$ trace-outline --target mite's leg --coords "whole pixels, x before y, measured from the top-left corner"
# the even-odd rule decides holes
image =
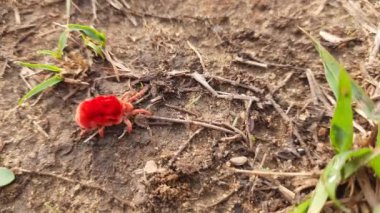
[[[79,135],[81,139],[85,134],[86,134],[91,131],[87,129],[81,129],[80,135]]]
[[[98,129],[98,133],[101,138],[105,137],[104,136],[104,128],[106,127],[101,127]]]
[[[124,122],[126,125],[126,131],[129,133],[133,132],[132,131],[132,125],[131,121],[127,118],[126,119],[125,117]]]
[[[134,91],[130,91],[126,92],[122,95],[121,100],[124,102],[129,101],[130,98],[136,94],[136,92]]]
[[[133,95],[128,99],[126,100],[129,102],[133,102],[140,98],[141,97],[148,91],[149,87],[148,85],[146,86],[141,90],[137,93]]]

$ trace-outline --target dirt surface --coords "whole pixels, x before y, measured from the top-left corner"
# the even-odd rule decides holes
[[[298,25],[315,36],[322,30],[343,38],[356,38],[337,45],[325,41],[325,45],[343,62],[354,77],[363,80],[360,67],[367,61],[374,36],[344,10],[344,1],[308,1],[302,0],[272,1],[261,0],[241,1],[226,0],[204,1],[196,0],[126,1],[129,7],[116,8],[108,1],[98,0],[95,21],[91,1],[74,1],[70,22],[92,25],[106,33],[108,47],[132,72],[121,72],[121,81],[105,77],[114,75],[111,65],[95,57],[85,79],[91,86],[81,87],[63,83],[47,91],[38,99],[32,99],[22,106],[17,108],[17,100],[29,90],[20,76],[22,68],[13,63],[19,60],[42,62],[47,59],[35,53],[39,49],[54,49],[62,29],[58,24],[65,24],[65,1],[4,1],[0,2],[0,165],[15,169],[17,178],[14,183],[0,190],[0,212],[200,212],[204,211],[227,212],[286,212],[312,191],[319,176],[256,176],[237,172],[232,169],[284,172],[307,172],[321,170],[333,154],[328,141],[329,112],[320,101],[314,102],[306,72],[308,68],[319,83],[327,88],[319,58],[309,39],[299,30]],[[82,100],[101,94],[120,95],[131,89],[139,90],[143,84],[152,86],[148,96],[135,105],[139,108],[147,108],[157,116],[201,121],[228,129],[233,134],[192,124],[182,124],[136,117],[134,131],[118,139],[124,128],[123,124],[105,129],[105,138],[96,137],[83,144],[84,138],[79,138],[79,128],[73,119],[76,107]],[[215,90],[255,98],[250,107],[247,100],[217,97],[190,76],[195,71],[204,76]],[[26,79],[33,85],[42,80],[36,76]],[[374,77],[375,68],[368,68],[368,75]],[[249,131],[252,140],[244,140],[240,133],[247,137]],[[20,24],[16,20],[15,11],[20,15]],[[250,65],[251,61],[262,62],[258,65]],[[76,51],[72,45],[65,51]],[[363,81],[368,88],[371,84]]]

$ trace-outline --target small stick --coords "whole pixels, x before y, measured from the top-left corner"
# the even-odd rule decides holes
[[[21,19],[19,11],[19,10],[16,6],[12,8],[14,12],[15,17],[15,21],[17,25],[20,25],[21,23]]]
[[[244,132],[237,128],[233,126],[226,123],[221,124],[225,126],[228,128],[229,128],[233,130],[237,133],[241,135],[244,140],[247,144],[249,147],[250,142],[248,138],[244,133]]]
[[[206,208],[210,208],[215,206],[228,200],[230,197],[243,188],[243,187],[244,186],[240,185],[228,193],[223,195],[220,199],[215,202],[211,204],[206,206]]]
[[[0,69],[0,78],[3,78],[3,76],[5,73],[5,71],[8,65],[8,59],[5,59],[5,61],[3,65]]]
[[[278,84],[271,92],[273,94],[278,90],[287,84],[287,83],[291,78],[294,73],[295,72],[290,72],[285,78],[285,79]]]
[[[255,175],[252,177],[253,183],[251,188],[251,192],[254,192],[255,191],[258,177],[259,176]],[[267,156],[267,152],[265,152],[260,163],[259,168],[259,169],[263,169],[262,168],[265,162]],[[258,152],[255,153],[255,159],[258,154]]]
[[[95,132],[83,141],[83,143],[87,143],[88,142],[98,134],[97,130],[96,132]]]
[[[293,122],[286,113],[282,110],[281,106],[277,104],[270,93],[269,92],[266,96],[266,99],[270,101],[272,105],[275,109],[286,122],[293,127],[293,133],[299,141],[304,148],[307,155],[311,164],[314,164],[314,162],[312,159],[309,149],[308,149],[306,144],[300,134],[297,127],[293,124]]]
[[[205,64],[203,60],[201,55],[197,49],[192,45],[190,41],[187,41],[188,46],[195,52],[199,59],[202,67],[203,71],[206,72],[206,69]]]
[[[29,115],[27,115],[28,119],[30,119],[35,126],[36,126],[37,130],[41,133],[48,139],[50,138],[49,136],[43,128]]]
[[[380,47],[380,29],[378,29],[376,34],[374,44],[370,54],[368,63],[371,64],[372,64],[375,59],[377,54],[378,54]]]
[[[92,11],[93,15],[93,21],[94,21],[98,20],[97,15],[97,5],[96,7],[97,1],[95,0],[91,0]]]
[[[252,150],[252,144],[253,146],[251,133],[250,128],[250,124],[249,126],[250,122],[249,123],[250,119],[250,111],[253,101],[254,100],[249,100],[246,110],[245,128],[245,129],[249,142],[249,146]]]
[[[234,59],[235,62],[237,62],[245,64],[259,67],[264,68],[268,68],[268,64],[258,62],[249,60],[246,60],[240,57],[236,56]]]
[[[262,176],[280,176],[285,177],[304,176],[318,176],[322,174],[322,171],[310,172],[279,172],[260,170],[248,170],[236,169],[232,169],[233,172],[238,173],[253,175]]]
[[[189,137],[189,138],[178,150],[172,157],[169,161],[168,164],[169,167],[171,167],[175,161],[176,161],[178,157],[188,146],[194,137],[199,134],[203,129],[204,131],[204,128],[202,127],[198,129]]]
[[[78,181],[59,175],[45,172],[28,170],[23,168],[15,167],[11,169],[17,173],[24,173],[33,175],[44,176],[55,178],[69,183],[75,184],[79,184],[80,186],[96,190],[98,190],[108,195],[122,204],[126,206],[128,206],[134,209],[135,209],[135,205],[131,202],[124,200],[121,198],[117,196],[112,194],[112,193],[105,189],[100,186],[91,183]]]
[[[187,113],[194,116],[198,117],[199,115],[195,113],[185,109],[172,105],[168,104],[164,104],[165,106],[179,111]]]
[[[22,74],[19,74],[20,77],[24,82],[29,89],[30,91],[32,88],[32,87]]]
[[[233,134],[234,132],[228,129],[214,125],[207,123],[199,121],[185,120],[183,119],[171,118],[156,116],[148,116],[140,115],[150,119],[165,121],[177,123],[188,124],[192,124],[202,126],[206,128],[222,131],[228,133]]]
[[[261,94],[265,91],[262,89],[258,88],[254,86],[247,85],[239,83],[235,81],[224,78],[217,76],[210,75],[206,74],[204,74],[205,78],[216,79],[216,80],[228,83],[234,86],[238,86]]]
[[[241,139],[242,138],[241,134],[236,134],[236,135],[228,137],[224,137],[220,139],[220,141],[225,142],[229,142]]]

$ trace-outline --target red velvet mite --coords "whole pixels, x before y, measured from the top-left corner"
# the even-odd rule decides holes
[[[126,131],[131,134],[132,130],[132,122],[128,119],[132,116],[139,114],[151,115],[151,112],[144,109],[134,109],[133,103],[145,93],[148,89],[147,85],[139,92],[128,92],[123,95],[120,99],[113,95],[101,95],[91,99],[86,100],[79,104],[76,110],[75,121],[80,126],[82,130],[80,134],[82,136],[86,133],[92,130],[98,129],[99,136],[104,138],[104,128],[107,126],[111,126],[119,124],[123,121],[126,125]]]

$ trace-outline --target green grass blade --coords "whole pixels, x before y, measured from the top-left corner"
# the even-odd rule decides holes
[[[85,44],[91,48],[92,50],[96,55],[97,56],[101,56],[104,60],[103,49],[101,47],[97,45],[90,41],[86,41]]]
[[[56,52],[55,51],[47,50],[40,50],[36,52],[39,54],[44,55],[48,55],[53,57],[56,58]]]
[[[62,32],[59,38],[58,44],[56,52],[56,58],[62,58],[64,49],[67,45],[67,43],[69,32],[70,31],[66,30]]]
[[[322,181],[322,179],[320,179],[317,185],[312,199],[311,200],[310,205],[308,209],[308,213],[320,213],[324,205],[327,200],[328,196],[327,192]]]
[[[324,67],[326,79],[336,98],[338,97],[339,79],[339,74],[340,70],[345,70],[345,68],[319,43],[319,41],[306,32],[304,29],[300,28],[313,42],[317,51],[318,51]],[[362,109],[365,114],[369,119],[378,120],[380,119],[380,113],[375,111],[375,105],[374,103],[355,81],[350,78],[353,99],[358,102],[359,108]]]
[[[293,209],[290,213],[305,213],[307,212],[311,202],[311,199],[309,199],[303,202]]]
[[[336,190],[341,181],[346,179],[359,169],[365,165],[372,159],[380,155],[380,149],[375,149],[372,153],[372,149],[367,148],[356,150],[351,150],[339,153],[332,158],[324,170],[316,187],[315,192],[311,200],[310,206],[308,212],[320,212],[324,205],[328,197],[339,207],[344,211],[348,210],[337,200],[336,195]]]
[[[6,186],[7,185],[11,183],[15,178],[15,177],[14,173],[10,170],[4,167],[0,167],[0,187]]]
[[[105,34],[96,30],[95,28],[89,26],[76,24],[69,24],[68,27],[71,30],[75,30],[79,31],[89,37],[95,41],[99,42],[99,43],[103,48],[105,45],[106,41]]]
[[[340,70],[339,81],[339,85],[337,105],[331,122],[330,134],[330,138],[332,145],[336,151],[338,153],[349,150],[352,146],[353,136],[353,114],[351,104],[352,99],[350,78],[349,77],[345,70]]]
[[[27,93],[18,101],[18,105],[20,105],[28,99],[37,94],[43,91],[48,88],[53,86],[62,81],[63,81],[63,78],[59,75],[57,74],[52,77],[48,79],[37,85],[33,88]]]
[[[61,72],[62,70],[62,69],[54,65],[46,64],[31,63],[23,62],[16,62],[18,65],[30,68],[36,69],[40,69],[56,72]]]

